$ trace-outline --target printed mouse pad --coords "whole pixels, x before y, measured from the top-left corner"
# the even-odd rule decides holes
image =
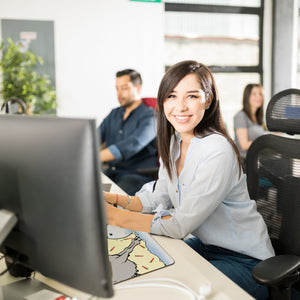
[[[114,226],[107,225],[108,244],[109,259],[111,263],[113,272],[113,283],[117,283],[146,273],[166,267],[174,263],[174,261],[156,241],[151,236],[151,235],[145,232],[135,231]]]

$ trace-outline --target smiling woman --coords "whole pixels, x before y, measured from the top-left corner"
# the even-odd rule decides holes
[[[185,142],[189,144],[194,135],[194,129],[201,121],[204,115],[206,109],[208,109],[210,105],[212,99],[206,99],[205,96],[204,91],[201,89],[200,84],[195,74],[189,74],[182,79],[175,88],[170,94],[165,101],[163,106],[166,117],[168,121],[172,124],[176,131],[180,133],[182,138],[185,137]],[[195,89],[196,86],[199,89]]]
[[[154,191],[141,190],[131,197],[105,193],[108,224],[181,239],[190,234],[194,236],[185,242],[222,272],[257,299],[266,299],[268,293],[266,288],[257,284],[253,279],[251,273],[252,269],[260,260],[274,255],[265,223],[256,209],[256,203],[249,198],[245,176],[242,172],[241,161],[237,147],[229,136],[224,125],[220,111],[219,98],[214,78],[210,70],[204,65],[195,61],[183,61],[176,64],[167,71],[160,84],[157,99],[158,107],[158,127],[157,134],[159,153],[161,160],[159,175]],[[117,200],[119,208],[113,207]]]

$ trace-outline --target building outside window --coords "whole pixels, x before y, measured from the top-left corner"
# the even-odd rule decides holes
[[[165,0],[165,64],[166,68],[179,61],[189,59],[196,60],[209,66],[214,74],[219,91],[222,114],[229,133],[233,138],[233,117],[242,108],[242,95],[244,87],[249,83],[262,83],[263,73],[262,65],[263,25],[264,0]]]
[[[298,64],[297,73],[297,88],[300,88],[300,0],[298,2],[298,41],[297,46],[298,44],[297,55],[297,66]]]

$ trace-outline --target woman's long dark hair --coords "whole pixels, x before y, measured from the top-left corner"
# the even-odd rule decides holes
[[[256,119],[257,120],[253,120],[251,114],[251,109],[249,101],[252,89],[255,87],[262,88],[262,86],[263,85],[250,83],[244,88],[243,97],[243,111],[245,112],[249,119],[253,121],[258,123],[256,124],[263,125],[263,109],[264,111],[263,105],[259,108],[257,110],[255,115]]]
[[[192,73],[196,75],[203,91],[204,91],[206,100],[211,99],[211,103],[208,109],[206,109],[202,120],[194,129],[195,136],[205,136],[216,132],[224,136],[231,144],[236,154],[241,171],[242,169],[242,161],[237,147],[229,135],[224,124],[221,114],[219,104],[219,98],[214,78],[210,70],[204,65],[195,61],[189,60],[180,62],[174,65],[167,71],[162,79],[159,87],[157,99],[158,107],[158,117],[157,138],[159,154],[167,170],[169,177],[172,178],[171,171],[170,145],[171,137],[175,134],[175,129],[167,119],[164,113],[163,104],[180,80],[187,75]]]

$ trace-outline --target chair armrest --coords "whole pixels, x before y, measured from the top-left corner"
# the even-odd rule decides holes
[[[253,268],[252,273],[253,278],[259,283],[268,286],[274,286],[281,285],[290,286],[296,281],[300,280],[300,257],[295,255],[279,255],[267,259],[259,263]]]

